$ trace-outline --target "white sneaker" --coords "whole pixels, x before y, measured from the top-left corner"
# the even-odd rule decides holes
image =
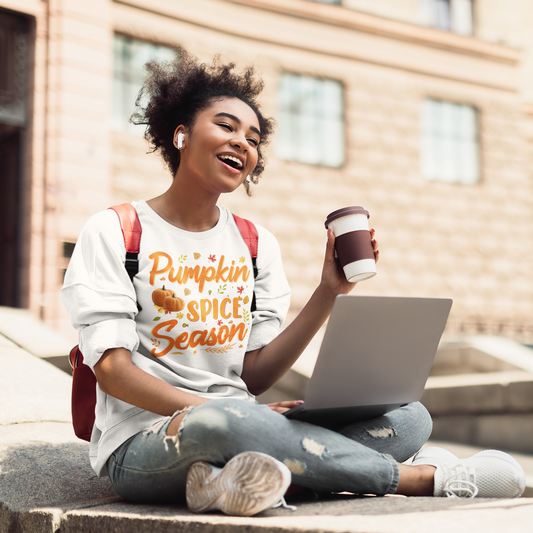
[[[460,497],[471,498],[477,497],[488,498],[516,498],[521,496],[525,489],[525,474],[522,468],[514,458],[503,452],[495,450],[486,450],[478,453],[467,459],[459,459],[453,454],[445,449],[434,447],[428,447],[420,451],[411,462],[413,466],[425,464],[436,466],[434,481],[434,496]]]
[[[245,452],[233,457],[222,469],[205,462],[197,462],[192,465],[188,473],[186,485],[186,496],[187,504],[190,510],[198,513],[213,510],[219,510],[228,515],[243,516],[251,516],[275,505],[284,495],[291,482],[291,472],[284,464],[270,456],[257,452]]]

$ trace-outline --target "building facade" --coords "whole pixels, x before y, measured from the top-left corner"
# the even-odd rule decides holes
[[[127,122],[143,77],[142,63],[152,58],[173,58],[172,47],[179,44],[207,62],[217,53],[241,66],[254,64],[266,83],[263,100],[267,113],[275,118],[279,128],[267,150],[269,164],[251,199],[241,190],[220,201],[235,212],[269,228],[279,239],[293,295],[291,317],[301,309],[319,281],[325,243],[324,220],[329,212],[348,205],[362,205],[370,211],[382,253],[376,277],[357,286],[358,294],[448,297],[455,299],[446,334],[497,333],[529,343],[533,338],[533,188],[532,177],[533,113],[533,4],[527,0],[194,0],[0,0],[0,118],[2,250],[0,305],[26,307],[65,333],[72,331],[58,296],[64,272],[81,228],[89,216],[116,203],[155,196],[165,190],[172,178],[156,155],[149,153],[141,131]]]

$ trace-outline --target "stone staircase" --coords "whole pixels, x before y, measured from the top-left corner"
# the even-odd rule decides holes
[[[97,479],[88,464],[88,443],[78,440],[73,433],[70,420],[70,376],[48,362],[58,363],[61,355],[42,345],[57,334],[42,325],[20,331],[20,320],[15,320],[18,333],[9,330],[2,318],[5,308],[0,315],[0,533],[66,533],[81,532],[154,533],[176,531],[187,533],[266,533],[302,532],[311,533],[449,533],[493,533],[510,530],[514,533],[530,533],[533,529],[533,499],[526,497],[514,500],[423,498],[358,496],[342,493],[325,498],[292,500],[298,510],[270,509],[252,518],[229,517],[216,513],[195,516],[183,505],[142,505],[126,502],[114,492],[107,478]],[[451,376],[431,377],[426,393],[433,395],[435,406],[443,400],[437,396],[455,387],[453,406],[457,410],[477,398],[481,404],[499,388],[515,391],[511,394],[502,394],[499,405],[516,406],[518,397],[528,393],[529,372],[506,369],[476,374],[464,374],[453,377],[467,380],[462,386],[459,381],[449,387],[432,386],[432,380],[447,379]],[[284,381],[285,389],[279,389],[277,393],[290,395],[305,386],[307,376],[293,370]],[[533,496],[533,457],[523,454],[515,454],[528,475],[526,496]],[[447,443],[446,447],[461,457],[466,457],[477,451],[476,447]],[[472,376],[486,376],[507,374],[509,381],[493,379],[474,385]],[[41,353],[41,358],[29,353],[22,345],[32,346]],[[62,351],[68,351],[71,342],[63,342]],[[481,388],[491,386],[490,393],[483,393]],[[456,399],[459,393],[465,395],[460,401]],[[39,337],[37,341],[31,338],[32,333]]]

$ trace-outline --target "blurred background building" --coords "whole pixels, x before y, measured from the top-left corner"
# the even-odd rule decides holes
[[[533,2],[523,0],[0,0],[0,306],[24,307],[67,335],[72,330],[59,298],[64,272],[81,228],[89,216],[116,203],[152,197],[164,191],[172,178],[156,155],[149,154],[142,130],[127,123],[143,78],[143,64],[151,58],[174,58],[173,46],[180,44],[206,62],[218,53],[242,66],[254,63],[266,82],[263,100],[267,112],[278,121],[277,133],[267,150],[269,165],[251,200],[241,191],[220,200],[233,211],[269,228],[279,239],[293,295],[291,316],[302,308],[319,280],[325,243],[324,219],[329,212],[348,205],[362,205],[370,211],[381,249],[378,276],[357,286],[358,294],[453,297],[454,303],[446,335],[494,334],[528,343],[533,342],[533,173]]]

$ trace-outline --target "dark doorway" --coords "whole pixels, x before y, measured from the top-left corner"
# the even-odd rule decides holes
[[[18,219],[20,193],[19,189],[20,177],[20,128],[0,124],[0,163],[2,167],[2,177],[0,181],[0,294],[0,305],[14,307],[18,305],[19,267],[20,248],[19,244]]]
[[[12,12],[0,10],[0,305],[16,307],[21,305],[20,280],[22,248],[20,227],[22,222],[21,206],[22,156],[24,152],[24,142],[27,125],[28,65],[29,46],[28,33],[29,24],[27,18]]]

